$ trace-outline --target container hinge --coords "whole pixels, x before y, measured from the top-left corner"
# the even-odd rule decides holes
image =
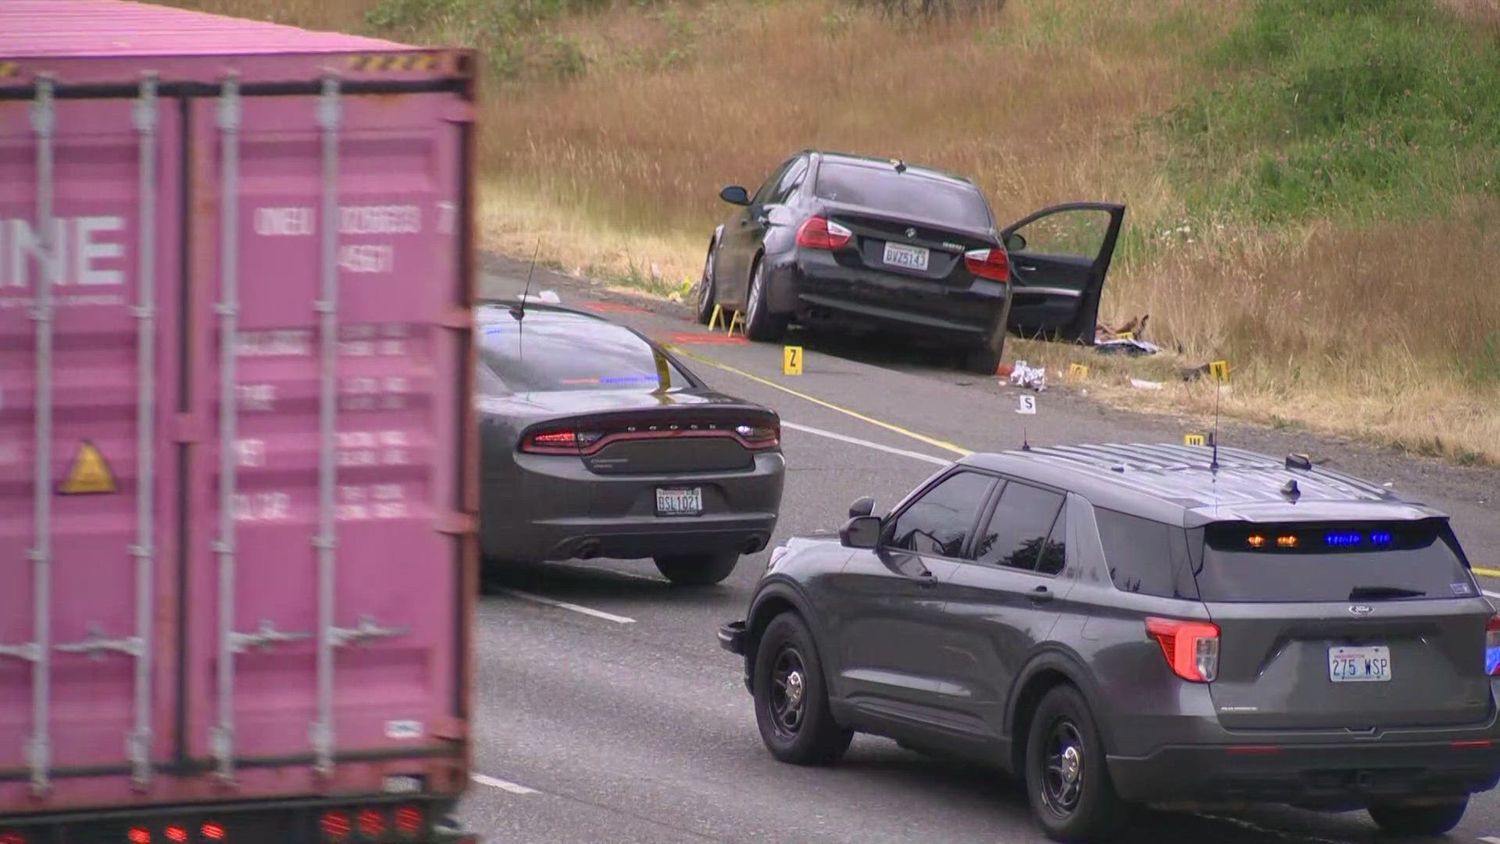
[[[231,76],[223,87],[218,103],[217,121],[219,128],[231,131],[237,131],[241,126],[242,113],[238,81],[235,77]]]
[[[40,73],[37,77],[38,82],[36,96],[32,103],[30,116],[32,129],[37,135],[46,138],[50,138],[54,131],[56,115],[52,76]]]
[[[134,127],[139,134],[153,134],[158,126],[157,91],[157,77],[153,74],[148,74],[142,79],[141,95],[136,101],[132,110],[132,119]]]
[[[343,628],[335,627],[330,630],[330,640],[334,648],[350,645],[358,645],[368,640],[380,638],[393,638],[407,635],[410,631],[406,628],[380,626],[371,616],[363,616],[355,628]]]
[[[332,761],[334,738],[332,725],[323,721],[315,721],[310,725],[309,737],[317,759],[316,770],[320,776],[327,776],[331,774],[333,768]]]
[[[325,77],[322,82],[322,89],[317,111],[317,125],[323,129],[335,129],[339,127],[341,119],[340,94],[340,83],[338,77],[330,75]]]
[[[245,633],[235,632],[230,634],[230,645],[232,653],[243,653],[252,648],[257,648],[263,651],[269,650],[271,645],[279,643],[287,643],[311,639],[311,633],[277,630],[273,621],[269,619],[263,619],[253,633]]]
[[[139,790],[144,788],[149,784],[151,771],[150,753],[152,734],[149,729],[137,729],[128,734],[126,738],[126,752],[133,769],[132,778],[132,785]]]
[[[50,742],[47,736],[39,733],[27,742],[26,755],[32,770],[31,783],[34,793],[43,794],[48,790],[50,785],[49,778],[47,773],[51,765]]]
[[[137,637],[111,639],[106,637],[99,625],[89,624],[86,639],[78,642],[58,644],[54,649],[60,652],[85,654],[95,661],[102,661],[108,652],[115,652],[136,657],[141,656],[143,652],[142,641]]]

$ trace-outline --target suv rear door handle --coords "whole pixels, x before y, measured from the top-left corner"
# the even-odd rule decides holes
[[[1056,596],[1044,585],[1036,587],[1029,595],[1030,600],[1036,603],[1045,603],[1053,600]]]

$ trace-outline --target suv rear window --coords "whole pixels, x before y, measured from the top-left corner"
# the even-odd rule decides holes
[[[993,224],[988,204],[976,188],[959,182],[935,178],[912,172],[897,173],[893,168],[824,161],[818,168],[815,189],[816,196],[829,201],[857,205],[969,229],[990,229]]]
[[[1231,523],[1207,525],[1196,577],[1202,600],[1212,602],[1281,602],[1360,601],[1469,597],[1478,594],[1457,541],[1444,519],[1394,523],[1255,524]]]

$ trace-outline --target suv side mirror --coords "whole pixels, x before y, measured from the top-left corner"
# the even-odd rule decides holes
[[[721,199],[727,203],[740,206],[748,206],[750,203],[750,198],[747,191],[744,187],[736,185],[731,185],[722,189],[719,195]]]
[[[841,544],[845,547],[864,549],[874,549],[878,544],[882,528],[882,520],[873,516],[865,515],[852,518],[840,531]]]
[[[848,513],[850,518],[854,518],[873,515],[875,500],[873,497],[866,496],[858,499],[850,506]]]
[[[1013,232],[1006,237],[1004,245],[1007,252],[1017,252],[1026,250],[1027,242],[1024,236],[1017,232]]]

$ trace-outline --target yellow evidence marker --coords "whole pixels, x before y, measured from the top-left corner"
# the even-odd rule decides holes
[[[1185,434],[1183,439],[1184,445],[1191,446],[1206,446],[1206,437],[1202,434],[1191,433]]]
[[[99,449],[92,442],[83,441],[67,474],[58,491],[63,495],[107,494],[116,492],[116,485],[114,477]]]
[[[1073,363],[1069,365],[1068,376],[1070,380],[1082,380],[1087,378],[1089,373],[1089,366],[1077,363]]]
[[[1214,380],[1220,383],[1228,383],[1229,379],[1229,364],[1227,360],[1216,360],[1209,363],[1209,371]]]
[[[784,346],[783,359],[783,374],[788,375],[801,375],[803,371],[803,350],[801,346],[789,346]]]

